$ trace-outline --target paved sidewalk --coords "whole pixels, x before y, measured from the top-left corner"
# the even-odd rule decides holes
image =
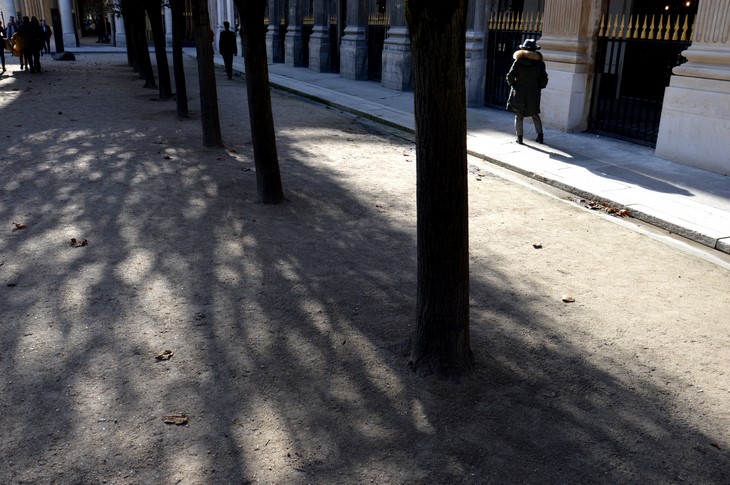
[[[467,108],[468,130],[468,150],[472,155],[572,193],[582,198],[629,209],[633,217],[730,255],[730,178],[717,174],[654,157],[653,149],[587,133],[567,133],[546,129],[544,146],[531,141],[531,122],[526,120],[525,127],[527,144],[522,146],[514,144],[513,117],[510,112],[486,108]],[[386,89],[376,82],[345,80],[337,74],[313,72],[305,68],[295,68],[280,64],[271,64],[269,68],[271,86],[410,132],[414,131],[413,93]],[[234,58],[234,71],[238,76],[245,72],[241,55]],[[88,47],[70,51],[83,52],[98,52],[98,48]],[[188,57],[195,57],[195,48],[185,50]],[[216,64],[222,66],[222,57],[215,55]],[[220,82],[237,82],[228,80],[221,75]]]
[[[526,121],[525,126],[527,144],[522,146],[515,143],[512,113],[484,107],[467,109],[468,133],[467,144],[470,154],[570,192],[580,197],[630,209],[633,217],[723,252],[730,253],[730,178],[717,174],[661,159],[653,155],[653,149],[586,133],[566,133],[545,129],[545,145],[530,140],[531,121]],[[273,63],[270,67],[270,81],[272,85],[365,117],[410,131],[414,131],[413,93],[390,90],[375,82],[345,80],[336,74],[322,74]],[[237,60],[236,67],[242,72],[242,61]]]

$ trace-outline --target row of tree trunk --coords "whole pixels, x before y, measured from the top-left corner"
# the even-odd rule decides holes
[[[466,0],[411,0],[405,3],[412,49],[417,162],[417,305],[416,326],[409,345],[410,365],[420,375],[434,374],[444,378],[458,378],[471,372],[473,364],[469,335],[469,283],[465,68]],[[264,17],[268,0],[233,0],[242,18],[247,93],[259,198],[263,204],[278,204],[284,200],[277,154],[269,84]],[[174,96],[171,88],[160,0],[119,0],[128,36],[128,56],[130,64],[145,81],[145,88],[158,88],[160,100],[169,100]],[[207,0],[192,0],[199,76],[201,120],[204,146],[223,147],[218,109],[213,46]],[[183,0],[168,0],[173,20],[173,58],[178,118],[188,117],[186,85],[182,63]],[[145,32],[145,14],[152,27],[159,83],[155,79]]]

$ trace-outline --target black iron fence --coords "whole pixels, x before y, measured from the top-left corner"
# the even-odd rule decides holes
[[[689,16],[672,18],[660,16],[629,17],[628,22],[624,16],[601,19],[597,41],[592,97],[588,121],[588,130],[594,132],[651,146],[656,144],[664,94],[670,80],[672,69],[685,61],[681,54],[691,43],[692,20]]]
[[[336,73],[340,73],[340,41],[344,27],[339,25],[337,16],[334,15],[329,18],[329,34],[330,56],[330,72]]]
[[[497,108],[505,109],[509,93],[509,86],[506,81],[506,76],[513,62],[513,54],[527,38],[540,39],[542,27],[542,14],[538,12],[512,12],[510,13],[493,13],[490,18],[487,45],[487,78],[485,84],[485,105]]]
[[[382,77],[382,54],[387,31],[390,25],[390,19],[387,15],[380,13],[369,15],[368,24],[368,79],[373,80],[380,81]]]

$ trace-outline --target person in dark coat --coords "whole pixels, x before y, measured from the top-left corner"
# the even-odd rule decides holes
[[[50,40],[52,35],[52,31],[50,27],[43,18],[40,22],[41,29],[43,33],[43,47],[41,50],[41,54],[45,50],[50,55]]]
[[[224,31],[221,32],[219,36],[219,53],[222,55],[224,62],[226,74],[228,79],[232,79],[232,70],[233,58],[237,53],[236,33],[230,30],[230,24],[228,21],[224,21]]]
[[[17,52],[20,64],[20,69],[23,70],[27,69],[30,70],[30,62],[32,58],[31,53],[31,44],[32,37],[30,32],[31,28],[30,24],[30,20],[28,16],[24,16],[21,23],[18,26],[17,32],[13,36],[14,51]]]
[[[523,144],[523,121],[525,116],[531,117],[533,121],[537,135],[536,142],[544,143],[543,129],[540,117],[540,108],[541,90],[547,86],[548,78],[542,54],[537,52],[540,48],[534,39],[527,39],[513,55],[514,61],[506,77],[508,83],[511,88],[506,108],[515,114],[515,128],[518,144]]]
[[[6,43],[7,37],[6,30],[1,21],[0,22],[0,59],[2,66],[2,72],[4,73],[6,70],[5,54],[4,54]]]
[[[17,31],[18,27],[13,16],[10,16],[6,26],[6,37],[9,39],[13,37],[13,36]]]
[[[25,16],[22,23],[19,28],[18,34],[22,39],[23,51],[23,55],[25,59],[27,69],[33,73],[41,73],[40,52],[44,44],[43,33],[41,29],[40,24],[36,16],[33,16],[29,19]]]

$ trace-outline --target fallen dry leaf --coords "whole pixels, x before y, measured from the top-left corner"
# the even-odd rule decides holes
[[[13,222],[13,223],[15,226],[15,228],[21,230],[27,228],[27,225],[22,223]]]
[[[570,294],[564,294],[561,299],[563,300],[561,301],[568,303],[575,302],[575,298]]]
[[[181,413],[173,413],[167,414],[162,416],[163,422],[169,424],[182,425],[188,423],[188,418],[185,414]]]
[[[167,360],[168,360],[173,356],[173,352],[170,350],[165,350],[160,354],[156,356],[156,360],[162,361]]]
[[[79,243],[76,238],[71,238],[70,242],[70,246],[73,247],[81,247],[89,245],[91,243],[86,239],[84,239]]]
[[[533,243],[533,248],[538,249],[542,249],[542,247],[543,247],[541,243]]]

